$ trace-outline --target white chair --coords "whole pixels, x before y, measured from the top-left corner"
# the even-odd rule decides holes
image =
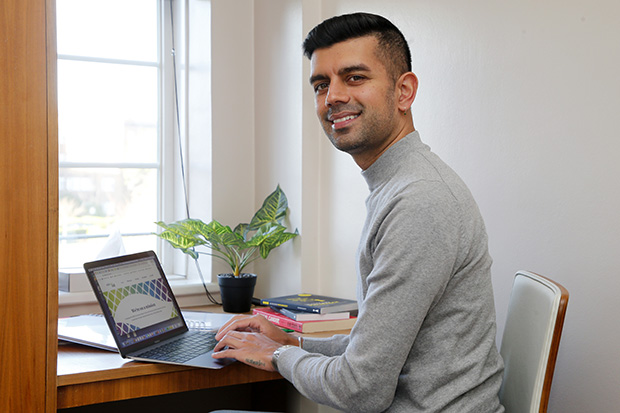
[[[500,351],[505,363],[504,377],[499,397],[507,413],[543,413],[547,411],[550,390],[569,296],[568,291],[561,285],[540,275],[525,271],[518,271],[514,279]]]

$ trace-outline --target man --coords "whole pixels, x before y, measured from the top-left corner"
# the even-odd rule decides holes
[[[350,335],[300,341],[278,329],[261,317],[236,317],[219,331],[215,357],[230,357],[265,370],[277,370],[308,398],[344,411],[365,412],[503,412],[497,396],[501,382],[503,365],[495,344],[496,329],[487,240],[484,224],[472,196],[459,177],[421,142],[409,109],[416,95],[418,80],[411,70],[410,52],[402,33],[389,21],[379,16],[358,13],[328,19],[311,31],[304,43],[304,52],[311,62],[311,84],[315,92],[316,112],[325,132],[335,147],[350,154],[361,169],[370,191],[367,201],[367,216],[358,251],[358,320]]]

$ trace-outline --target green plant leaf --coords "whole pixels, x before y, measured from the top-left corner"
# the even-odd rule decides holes
[[[194,237],[184,226],[177,223],[174,223],[167,225],[161,221],[156,224],[165,229],[163,232],[157,235],[168,242],[173,247],[180,250],[194,258],[198,258],[198,254],[194,249],[195,246],[203,244],[203,241]]]
[[[280,227],[285,228],[276,223],[268,223],[259,228],[253,235],[251,238],[246,241],[246,245],[251,246],[259,246],[275,233]]]
[[[253,261],[261,257],[266,258],[272,249],[297,236],[297,229],[294,233],[286,232],[286,228],[282,223],[286,215],[288,204],[286,196],[278,185],[275,191],[268,196],[261,207],[254,215],[249,224],[242,223],[237,225],[234,230],[214,220],[208,223],[198,219],[186,219],[167,224],[161,221],[156,224],[165,230],[156,235],[195,259],[201,254],[209,255],[225,261],[231,268],[234,274],[238,275],[244,267]],[[210,253],[197,251],[195,247],[202,247],[210,249]]]
[[[242,237],[245,240],[249,231],[248,229],[249,225],[250,224],[245,223],[241,223],[237,225],[233,231],[235,233]]]
[[[248,230],[256,230],[267,223],[272,223],[272,222],[280,224],[286,215],[286,212],[288,208],[288,202],[285,194],[278,185],[276,189],[266,198],[261,207],[254,215],[248,226]]]
[[[261,257],[265,259],[269,254],[271,250],[281,245],[289,240],[299,235],[297,229],[294,233],[286,232],[282,231],[277,232],[274,236],[268,238],[261,244],[259,248]]]
[[[247,223],[241,223],[237,225],[233,231],[234,232],[239,234],[242,235],[244,234],[248,225]]]

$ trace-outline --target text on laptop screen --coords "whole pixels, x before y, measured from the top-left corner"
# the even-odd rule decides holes
[[[164,281],[156,264],[152,258],[145,258],[136,261],[114,264],[94,269],[93,273],[98,287],[105,299],[108,311],[114,321],[116,332],[120,335],[121,346],[125,347],[183,326],[179,311],[175,306],[171,294]]]

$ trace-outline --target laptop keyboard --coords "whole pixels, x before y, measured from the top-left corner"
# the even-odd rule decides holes
[[[191,330],[179,339],[165,344],[161,346],[137,355],[141,358],[151,359],[165,361],[176,363],[183,363],[193,358],[210,351],[214,348],[217,343],[215,339],[215,332],[209,332],[197,330]]]

